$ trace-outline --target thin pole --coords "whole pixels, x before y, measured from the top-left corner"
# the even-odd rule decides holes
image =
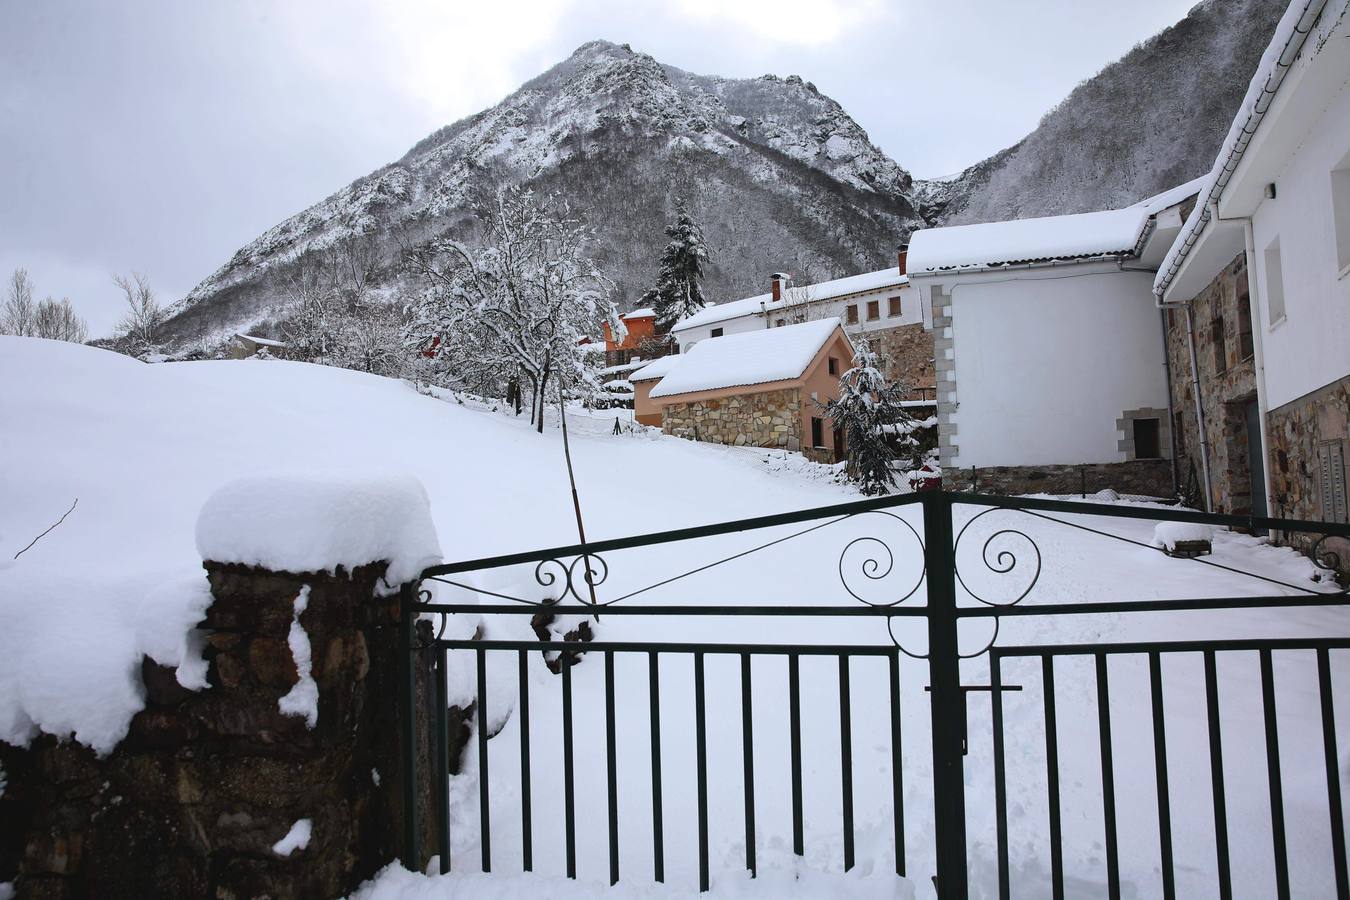
[[[558,381],[558,389],[560,409],[560,418],[563,437],[564,452],[567,468],[578,531],[580,545],[586,546],[583,520],[570,452],[570,446],[566,421],[562,377]],[[585,579],[589,592],[591,605],[598,605],[589,565],[589,553],[583,553],[585,570]]]

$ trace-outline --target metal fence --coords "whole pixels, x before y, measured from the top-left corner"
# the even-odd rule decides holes
[[[1067,728],[1095,730],[1100,774],[1105,883],[1110,897],[1121,896],[1117,805],[1109,660],[1131,658],[1146,664],[1151,712],[1158,868],[1163,897],[1176,897],[1171,798],[1164,706],[1164,664],[1183,657],[1202,664],[1213,811],[1215,880],[1220,897],[1232,897],[1223,738],[1220,727],[1218,660],[1245,654],[1259,662],[1275,894],[1291,896],[1272,653],[1306,653],[1315,664],[1321,721],[1316,733],[1296,737],[1322,746],[1335,892],[1349,897],[1330,654],[1350,648],[1350,618],[1341,633],[1302,638],[1259,638],[1067,644],[999,644],[999,622],[1116,613],[1127,617],[1186,611],[1202,614],[1219,635],[1225,617],[1251,610],[1349,606],[1346,591],[1250,574],[1293,595],[1024,603],[1041,577],[1041,549],[1026,531],[1006,524],[985,538],[975,522],[999,511],[1090,533],[1094,539],[1147,544],[1085,523],[1081,516],[1190,523],[1350,538],[1350,525],[1210,515],[1181,510],[935,492],[878,499],[647,535],[434,566],[402,595],[403,634],[408,649],[404,709],[411,712],[414,655],[430,654],[435,674],[431,733],[407,735],[407,862],[418,859],[412,797],[418,741],[430,740],[437,791],[437,850],[441,872],[451,871],[449,747],[446,690],[449,653],[470,653],[474,657],[475,747],[478,776],[478,865],[485,873],[494,869],[488,740],[489,654],[515,658],[515,715],[521,732],[518,768],[521,869],[533,871],[536,837],[528,663],[534,653],[550,654],[560,670],[564,873],[577,876],[574,662],[603,665],[606,827],[610,883],[621,877],[618,766],[643,766],[650,775],[651,872],[639,876],[666,880],[667,796],[662,792],[672,763],[662,759],[662,662],[686,659],[693,681],[698,881],[704,891],[710,886],[708,660],[731,659],[736,683],[718,680],[718,691],[740,691],[740,746],[713,747],[719,758],[738,752],[745,868],[754,874],[762,841],[765,786],[755,771],[757,742],[782,740],[756,731],[755,684],[770,676],[786,681],[792,848],[804,854],[802,662],[826,657],[837,674],[839,833],[843,869],[856,866],[854,673],[888,680],[874,695],[888,704],[860,711],[869,725],[885,727],[889,753],[892,866],[898,875],[912,874],[906,833],[900,667],[909,656],[926,669],[931,727],[932,875],[940,897],[967,897],[969,874],[965,788],[970,725],[968,694],[988,695],[992,760],[998,896],[1011,897],[1015,878],[1009,862],[1009,763],[1005,717],[1008,691],[1022,691],[1026,703],[1039,680],[1043,730],[1050,891],[1065,896],[1060,771],[1084,761],[1065,756],[1082,747],[1062,742]],[[876,512],[914,541],[917,580],[880,602],[866,600],[850,587],[850,573],[874,580],[903,558],[884,542],[869,536],[853,538],[835,563],[850,604],[645,604],[632,598],[828,527]],[[882,622],[890,642],[800,643],[660,640],[660,620],[738,618],[862,620]],[[540,613],[651,617],[653,640],[574,642],[445,637],[447,622],[455,615],[536,616]],[[594,597],[609,575],[608,554],[788,526],[805,527],[600,603]],[[645,661],[650,758],[620,760],[616,729],[616,658]],[[1076,659],[1091,661],[1096,697],[1096,720],[1059,718],[1055,674]],[[988,574],[1002,575],[1022,566],[1030,581],[999,601],[982,597],[958,560],[963,538],[976,544],[976,558]],[[465,580],[472,574],[531,564],[537,585],[554,588],[550,603],[482,588]],[[957,623],[976,620],[992,623],[993,638],[976,652],[961,652]],[[425,582],[440,582],[484,596],[483,602],[437,602]],[[904,619],[927,633],[926,653],[905,647],[892,626]],[[988,683],[964,684],[961,666],[979,658],[988,662]],[[844,571],[850,550],[864,541],[874,545],[857,574]],[[418,644],[414,625],[419,616],[439,622],[435,636]],[[1313,546],[1316,565],[1329,570],[1338,563],[1319,541]],[[1246,575],[1227,563],[1199,557],[1190,564]],[[1011,536],[1025,541],[1022,558],[994,543]],[[905,506],[922,515],[921,530],[900,515]],[[645,712],[625,704],[621,711],[629,721]],[[1021,684],[1007,682],[1012,667]]]

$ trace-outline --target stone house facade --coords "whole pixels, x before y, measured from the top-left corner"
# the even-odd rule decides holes
[[[739,446],[751,446],[800,451],[802,447],[801,420],[802,405],[800,388],[787,388],[756,393],[670,404],[663,407],[662,426],[665,433],[702,441]]]
[[[828,319],[748,332],[706,340],[686,354],[681,354],[662,379],[646,390],[641,412],[652,406],[659,408],[664,433],[701,441],[797,451],[816,461],[831,462],[844,458],[844,434],[825,417],[824,406],[839,396],[839,378],[851,363],[854,350],[838,319]],[[635,385],[641,388],[643,371]]]
[[[1245,254],[1238,254],[1189,304],[1189,309],[1174,307],[1167,309],[1167,354],[1172,377],[1171,394],[1180,486],[1197,485],[1202,501],[1205,496],[1203,450],[1208,449],[1209,500],[1212,511],[1240,515],[1266,511],[1259,430],[1252,430],[1258,420],[1252,413],[1257,394],[1249,283]],[[1199,371],[1193,370],[1187,319],[1189,314],[1194,342],[1194,361]],[[1197,414],[1195,392],[1197,383],[1202,416]],[[1200,418],[1204,420],[1204,442],[1200,434]]]

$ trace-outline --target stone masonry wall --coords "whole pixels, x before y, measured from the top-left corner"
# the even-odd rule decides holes
[[[1345,520],[1323,504],[1319,455],[1326,450],[1340,450],[1339,456],[1331,454],[1332,460],[1350,458],[1350,377],[1346,377],[1308,395],[1269,412],[1267,434],[1270,447],[1271,515],[1277,517],[1328,521]],[[1320,548],[1338,554],[1342,575],[1350,575],[1350,541],[1330,537]],[[1290,542],[1306,550],[1316,536],[1290,535]]]
[[[898,381],[913,389],[931,389],[935,386],[934,331],[925,330],[921,322],[865,334],[874,351],[879,353],[886,364],[884,375],[889,381]]]
[[[1205,413],[1214,512],[1239,514],[1251,512],[1249,457],[1244,404],[1256,396],[1254,360],[1241,352],[1239,337],[1239,303],[1247,303],[1247,271],[1245,253],[1239,255],[1191,302],[1202,405]],[[1192,368],[1183,309],[1169,309],[1167,316],[1167,346],[1172,375],[1173,426],[1178,425],[1179,476],[1183,489],[1193,471],[1198,484],[1203,477],[1201,447],[1192,386]],[[1223,323],[1222,333],[1215,323],[1221,319]]]
[[[768,447],[799,451],[804,443],[800,431],[802,410],[800,392],[795,388],[706,400],[685,404],[670,404],[662,407],[662,428],[665,433],[695,440],[739,446]]]
[[[402,796],[397,712],[398,600],[374,598],[384,564],[361,567],[353,572],[293,574],[206,563],[214,601],[204,620],[209,688],[194,693],[179,686],[173,670],[143,659],[146,707],[133,718],[128,736],[104,759],[84,746],[42,735],[27,749],[0,744],[0,758],[9,781],[0,800],[0,882],[13,881],[18,898],[263,897],[332,897],[348,893],[397,856],[401,848]],[[299,678],[288,642],[295,598],[306,584],[310,589],[308,606],[299,618],[312,646],[312,675],[318,687],[318,720],[311,730],[302,717],[281,714],[277,702]],[[301,818],[313,820],[309,846],[281,858],[270,849]],[[430,797],[423,786],[418,803],[429,810]],[[421,839],[423,848],[431,847],[429,830]]]
[[[1171,477],[1170,460],[1147,459],[1124,462],[1080,465],[1006,466],[943,470],[943,487],[949,490],[986,493],[1009,496],[1038,493],[1061,495],[1093,494],[1110,488],[1119,494],[1166,498],[1171,496]]]

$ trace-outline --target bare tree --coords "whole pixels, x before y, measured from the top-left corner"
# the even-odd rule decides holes
[[[118,324],[119,334],[128,341],[133,352],[138,354],[148,352],[157,345],[167,314],[159,304],[146,274],[133,272],[131,276],[113,275],[113,281],[123,293],[129,310]]]
[[[22,336],[34,336],[36,311],[33,301],[33,284],[25,268],[16,268],[7,283],[7,297],[3,312],[0,316],[0,333]]]
[[[77,314],[68,298],[62,298],[59,302],[50,296],[37,305],[35,317],[35,336],[43,338],[80,343],[87,339],[87,326],[84,320]]]
[[[475,210],[482,233],[482,246],[472,247],[453,240],[439,239],[408,253],[409,266],[425,280],[426,290],[411,306],[405,337],[410,350],[434,353],[452,376],[518,402],[519,384],[528,383],[533,391],[534,423],[542,431],[547,388],[556,382],[575,395],[598,391],[598,382],[584,342],[598,333],[606,320],[615,336],[626,332],[613,303],[604,296],[609,282],[588,252],[591,234],[556,197],[538,198],[526,189],[502,189],[491,201],[477,205]]]

